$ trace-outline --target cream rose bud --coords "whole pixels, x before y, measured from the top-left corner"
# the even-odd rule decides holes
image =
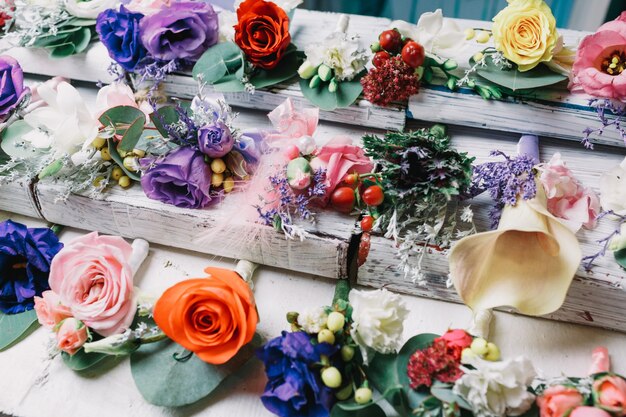
[[[352,316],[353,323],[351,329],[351,334],[356,343],[360,346],[365,358],[367,347],[381,353],[391,353],[397,351],[400,345],[403,331],[403,324],[408,314],[408,309],[400,296],[383,289],[372,291],[364,291],[352,290],[349,295],[349,301],[353,309]]]
[[[556,28],[556,21],[548,5],[542,0],[509,0],[509,4],[494,17],[492,30],[495,47],[500,52],[509,60],[517,64],[520,71],[526,71],[532,69],[540,63],[550,61],[553,56],[553,52],[558,40],[558,34]]]
[[[51,263],[49,281],[50,287],[59,297],[61,303],[70,309],[72,316],[104,337],[122,332],[130,326],[137,308],[133,293],[133,272],[130,262],[133,247],[120,237],[110,236],[99,236],[96,231],[70,241],[55,257]]]
[[[69,355],[73,355],[84,345],[88,338],[88,334],[86,326],[80,321],[71,317],[62,321],[57,331],[57,346],[60,350],[69,354]]]

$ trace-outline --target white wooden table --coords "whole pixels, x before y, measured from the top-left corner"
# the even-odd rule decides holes
[[[174,410],[151,406],[145,402],[136,388],[132,379],[128,360],[123,360],[103,374],[86,377],[78,375],[64,366],[59,357],[48,361],[46,345],[50,334],[46,330],[40,328],[19,344],[0,354],[0,413],[26,417],[55,417],[164,416],[270,416],[259,401],[265,382],[262,365],[258,362],[231,379],[218,390],[212,398],[182,409]],[[598,345],[607,346],[615,360],[614,370],[626,374],[626,362],[617,362],[626,356],[626,338],[623,334],[587,327],[501,313],[497,313],[492,330],[492,338],[500,347],[504,357],[527,355],[545,376],[572,375],[584,375],[588,367],[591,350]],[[255,279],[256,285],[255,291],[261,320],[258,330],[265,339],[270,338],[289,328],[284,318],[287,311],[297,311],[330,303],[335,281],[260,266]],[[209,259],[206,255],[153,245],[149,256],[137,275],[135,284],[157,296],[166,288],[186,277],[201,276],[206,265],[234,267],[234,260]],[[469,324],[471,316],[469,309],[461,305],[408,296],[402,296],[411,310],[404,337],[424,332],[442,333],[449,327],[464,327]],[[86,232],[66,228],[60,237],[65,241]],[[31,226],[42,225],[41,221],[18,216],[12,217]],[[91,103],[95,95],[95,90],[80,88]],[[482,131],[469,129],[462,134],[481,136]],[[502,138],[511,141],[517,135],[502,133]]]

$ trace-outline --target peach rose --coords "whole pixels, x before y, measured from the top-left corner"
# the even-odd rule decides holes
[[[39,323],[46,328],[51,329],[55,327],[59,323],[65,319],[71,317],[71,313],[70,309],[62,304],[58,295],[50,290],[48,290],[43,292],[41,297],[35,296],[34,299],[34,308],[36,312]]]
[[[621,416],[626,415],[626,381],[621,377],[613,375],[609,375],[596,380],[593,385],[595,402],[600,407],[610,412]]]
[[[603,410],[598,408],[587,406],[581,406],[573,410],[569,416],[570,417],[612,417],[610,414]]]
[[[232,358],[246,344],[252,340],[258,320],[258,316],[252,292],[247,283],[234,271],[220,268],[205,268],[208,277],[189,279],[168,288],[155,304],[154,311],[154,319],[159,328],[171,339],[185,348],[195,353],[201,360],[213,364],[223,364]]]
[[[105,337],[120,333],[130,326],[136,311],[136,305],[133,295],[133,271],[129,262],[133,247],[120,237],[112,236],[99,236],[97,232],[92,232],[68,243],[52,260],[49,281],[51,289],[58,294],[62,304],[68,306],[73,317],[84,322],[90,328]]]
[[[583,398],[579,391],[574,388],[559,385],[557,386],[553,386],[545,390],[543,394],[536,399],[540,410],[540,417],[563,417],[573,409],[582,405],[583,403]]]
[[[57,331],[57,345],[59,349],[73,356],[84,344],[88,338],[87,328],[83,322],[70,317],[62,321]]]

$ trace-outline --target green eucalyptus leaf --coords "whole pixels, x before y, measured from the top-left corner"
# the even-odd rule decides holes
[[[58,59],[63,58],[70,56],[74,54],[76,49],[74,44],[72,43],[68,43],[70,44],[59,45],[61,46],[55,46],[51,49],[50,56],[52,58]]]
[[[114,160],[129,178],[136,181],[140,181],[140,175],[127,169],[123,164],[123,159],[120,155],[115,145],[115,142],[112,138],[107,140],[108,145],[108,149],[112,159]]]
[[[61,353],[63,361],[69,368],[75,371],[80,372],[85,371],[93,367],[101,364],[105,359],[109,358],[113,358],[112,356],[100,353],[86,353],[82,348],[73,355],[70,355],[65,352]]]
[[[214,84],[212,85],[216,91],[228,93],[241,92],[246,91],[245,86],[240,80],[240,77],[237,76],[237,74],[229,74]]]
[[[235,71],[241,66],[241,51],[235,43],[231,42],[224,42],[216,45],[208,49],[195,64],[192,71],[193,76],[196,81],[200,75],[203,82],[210,84],[214,84],[226,75]]]
[[[285,55],[277,66],[271,70],[260,70],[251,78],[250,82],[257,88],[265,88],[288,80],[295,76],[300,65],[303,61],[302,55],[296,52],[294,45],[290,45],[291,49]]]
[[[436,398],[442,402],[450,404],[454,403],[460,407],[467,410],[472,410],[472,406],[465,400],[461,397],[452,391],[453,385],[436,381],[435,381],[431,388],[431,394]]]
[[[96,25],[97,21],[94,19],[81,18],[77,18],[72,21],[72,25],[77,26],[81,26],[85,27],[86,26],[91,27]]]
[[[19,342],[39,326],[36,313],[34,309],[16,314],[4,314],[0,313],[0,352],[10,347]]]
[[[386,414],[382,408],[377,404],[373,403],[369,403],[362,407],[356,409],[350,408],[344,408],[341,403],[337,403],[331,410],[330,417],[386,417]]]
[[[309,84],[309,80],[300,79],[300,87],[303,95],[313,104],[326,111],[332,111],[338,108],[343,108],[348,107],[354,103],[362,93],[362,86],[359,80],[367,73],[364,71],[356,76],[352,81],[343,81],[338,83],[337,91],[333,93],[330,92],[327,83],[322,83],[315,88],[311,88]]]
[[[479,66],[477,69],[477,74],[489,81],[512,91],[534,89],[551,85],[567,80],[567,76],[555,73],[546,66],[541,64],[531,70],[523,72],[518,71],[516,67],[509,69],[502,69],[497,65],[493,63],[491,56],[485,58],[486,66]]]
[[[141,118],[137,118],[125,131],[119,146],[120,149],[126,151],[132,151],[136,146],[144,130],[145,120],[146,122],[145,115]]]
[[[614,252],[614,256],[616,261],[622,268],[626,269],[626,249],[622,249]]]
[[[253,357],[254,347],[259,343],[254,341],[241,349],[235,357],[225,364],[221,365],[212,365],[200,360],[197,356],[170,340],[144,345],[131,355],[131,372],[136,385],[143,396],[149,403],[160,406],[177,407],[194,403],[207,396],[212,392],[231,374],[248,362]]]
[[[82,52],[86,50],[91,41],[92,37],[92,30],[87,27],[83,27],[80,31],[76,32],[72,35],[72,42],[75,46],[75,53],[77,54]]]
[[[106,111],[99,117],[99,121],[105,126],[109,126],[116,129],[115,133],[123,135],[128,126],[135,122],[138,119],[143,119],[145,123],[145,114],[140,110],[132,106],[116,106]]]
[[[1,141],[0,146],[5,153],[10,157],[31,158],[44,152],[40,150],[32,147],[27,147],[23,146],[24,140],[22,139],[24,135],[32,131],[33,129],[30,125],[23,120],[17,120],[4,129],[0,134],[0,139]]]
[[[180,116],[177,111],[175,106],[165,106],[160,108],[154,113],[150,115],[152,122],[157,129],[160,134],[165,138],[169,137],[169,132],[165,129],[164,125],[169,125],[177,123],[180,119]]]

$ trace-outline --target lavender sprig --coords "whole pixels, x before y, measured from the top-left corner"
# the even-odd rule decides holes
[[[516,205],[520,195],[525,201],[534,198],[536,194],[536,188],[534,168],[535,162],[533,158],[527,155],[522,155],[514,157],[510,157],[500,151],[491,151],[490,156],[502,156],[505,160],[501,162],[491,162],[478,165],[474,167],[472,182],[469,192],[471,198],[487,190],[496,204],[489,214],[493,228],[497,227],[501,211],[506,205]]]
[[[626,215],[620,215],[611,210],[600,213],[597,218],[597,221],[609,215],[616,216],[619,222],[615,230],[605,237],[595,242],[601,244],[600,250],[594,254],[583,257],[582,262],[584,267],[587,272],[591,271],[592,268],[597,259],[605,256],[607,250],[610,243],[614,237],[621,234],[621,227],[626,221]]]
[[[589,107],[595,107],[596,109],[597,116],[602,126],[597,128],[587,127],[583,132],[584,136],[581,142],[585,148],[592,150],[594,145],[591,141],[591,136],[596,135],[601,136],[606,129],[613,127],[616,131],[620,133],[622,140],[626,143],[626,127],[623,122],[626,122],[626,105],[621,106],[617,105],[612,101],[608,99],[589,99]]]

